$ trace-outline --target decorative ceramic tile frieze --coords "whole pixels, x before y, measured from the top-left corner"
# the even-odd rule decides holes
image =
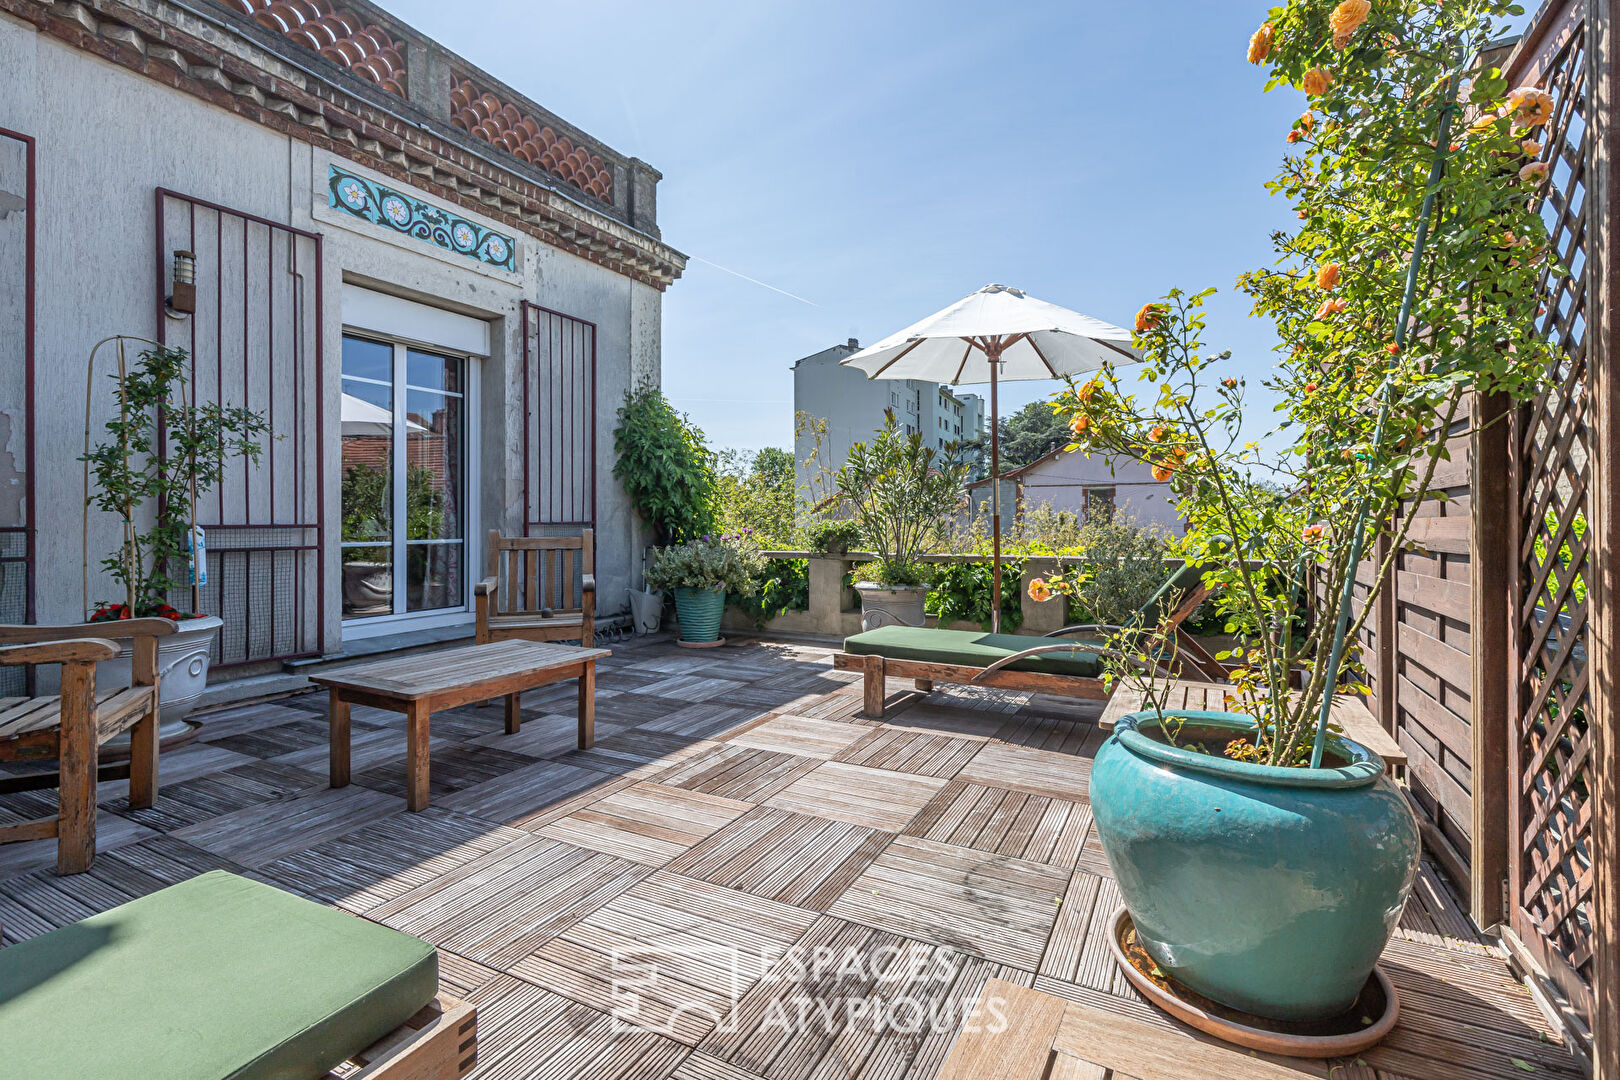
[[[330,205],[354,216],[503,270],[514,272],[516,243],[513,238],[488,229],[457,214],[432,205],[334,165],[329,165]]]

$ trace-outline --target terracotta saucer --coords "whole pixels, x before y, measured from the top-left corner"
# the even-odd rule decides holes
[[[1115,959],[1133,986],[1152,1004],[1194,1028],[1243,1048],[1279,1055],[1303,1058],[1351,1057],[1379,1043],[1395,1026],[1400,1009],[1395,988],[1380,968],[1375,967],[1356,1005],[1346,1016],[1344,1025],[1355,1030],[1332,1033],[1333,1021],[1306,1025],[1267,1020],[1221,1006],[1185,987],[1168,976],[1152,977],[1132,962],[1126,948],[1127,938],[1134,940],[1134,925],[1123,907],[1115,915],[1109,942]],[[1361,1007],[1379,1001],[1383,1009],[1370,1025],[1360,1025]],[[1136,952],[1146,959],[1138,945]]]

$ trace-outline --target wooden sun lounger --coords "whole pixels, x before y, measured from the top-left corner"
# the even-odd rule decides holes
[[[919,691],[930,692],[935,682],[1103,700],[1111,693],[1099,676],[1037,669],[1032,661],[1084,654],[1096,657],[1113,654],[1105,638],[1125,628],[1100,624],[1078,624],[1052,632],[1044,639],[1022,638],[1017,643],[1032,642],[1028,647],[1014,650],[1012,635],[965,635],[961,631],[903,628],[909,636],[925,635],[941,642],[941,657],[958,652],[965,637],[985,656],[984,662],[971,664],[911,655],[886,654],[881,644],[873,645],[868,635],[881,635],[884,628],[846,639],[845,650],[833,655],[836,669],[859,671],[864,675],[864,712],[875,719],[883,716],[887,677],[910,678]],[[1184,622],[1208,597],[1197,568],[1184,565],[1171,576],[1143,609],[1148,615],[1177,592],[1181,594],[1165,623],[1173,634],[1178,665],[1209,679],[1225,679],[1228,670],[1182,627]],[[1066,637],[1073,634],[1087,635],[1078,640]]]
[[[476,1011],[472,1005],[441,993],[402,1026],[339,1068],[327,1073],[328,1080],[456,1080],[471,1071],[477,1060]]]

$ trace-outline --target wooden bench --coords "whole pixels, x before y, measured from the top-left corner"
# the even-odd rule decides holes
[[[150,618],[60,626],[0,625],[0,665],[61,665],[61,693],[28,697],[0,697],[0,763],[56,759],[58,775],[58,815],[0,827],[0,843],[56,838],[58,874],[83,873],[91,868],[96,847],[98,747],[127,730],[131,737],[129,804],[133,808],[151,808],[158,792],[159,708],[157,638],[175,633],[176,624],[168,619]],[[132,684],[128,687],[97,687],[97,664],[119,655],[118,639],[132,641]]]
[[[330,690],[330,786],[337,789],[350,783],[350,704],[361,704],[407,715],[407,809],[418,812],[429,805],[429,719],[432,712],[500,697],[505,698],[505,731],[515,735],[521,727],[521,696],[526,691],[557,682],[578,678],[578,747],[588,749],[594,742],[595,661],[611,654],[608,650],[520,640],[510,640],[369,663],[311,677],[311,681]]]
[[[1405,781],[1408,765],[1408,756],[1392,735],[1379,725],[1362,698],[1350,695],[1335,695],[1331,717],[1348,736],[1379,755],[1384,760],[1388,774],[1397,781]],[[1189,680],[1175,680],[1167,706],[1189,710],[1226,711],[1225,696],[1232,687],[1221,684]],[[1141,691],[1122,686],[1115,691],[1098,723],[1104,730],[1111,730],[1119,718],[1143,709]]]

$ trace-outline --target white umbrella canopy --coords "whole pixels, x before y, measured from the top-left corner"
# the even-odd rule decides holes
[[[998,384],[1005,380],[1058,379],[1097,370],[1106,362],[1133,363],[1141,359],[1128,330],[1036,298],[1008,285],[990,284],[936,313],[842,360],[840,364],[864,371],[870,379],[915,380],[954,384],[990,383],[993,572],[992,579],[992,630],[999,633],[1001,589]]]
[[[1139,361],[1130,331],[1030,296],[1015,288],[992,283],[934,314],[841,361],[867,373],[870,378],[921,380],[954,384],[1011,380],[1056,379],[1095,370],[1110,359],[1119,364]],[[993,373],[989,348],[999,342],[1000,369]]]

